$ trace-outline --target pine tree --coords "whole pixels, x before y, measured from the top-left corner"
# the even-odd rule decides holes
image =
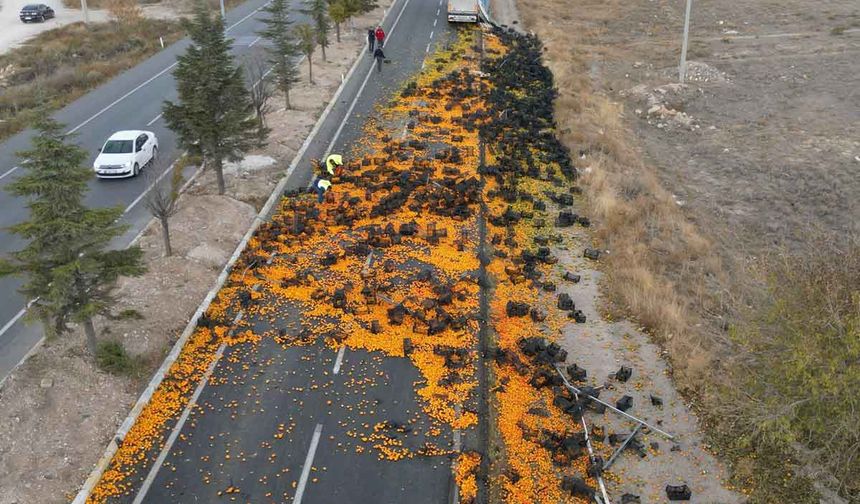
[[[336,31],[336,39],[339,44],[341,41],[341,35],[340,24],[348,20],[351,15],[348,5],[345,0],[336,0],[329,5],[329,15],[332,21],[334,22]]]
[[[270,47],[265,48],[268,54],[268,61],[272,66],[272,71],[278,88],[284,93],[287,109],[291,109],[290,96],[290,91],[295,83],[299,82],[299,71],[296,65],[296,58],[300,52],[292,32],[288,9],[288,4],[286,0],[274,0],[261,10],[269,16],[260,20],[267,28],[257,33],[270,42]]]
[[[29,299],[34,300],[30,308],[30,316],[50,323],[49,332],[59,334],[67,331],[69,322],[82,324],[86,334],[88,350],[94,355],[96,350],[96,333],[92,318],[98,315],[107,315],[115,304],[111,294],[120,276],[137,276],[143,273],[142,252],[138,246],[120,250],[106,250],[110,242],[125,231],[127,227],[116,223],[123,213],[121,208],[88,209],[83,203],[93,171],[83,165],[87,155],[85,151],[66,141],[62,126],[44,114],[36,125],[37,134],[32,141],[32,149],[17,154],[27,162],[22,165],[27,173],[7,186],[7,191],[28,201],[29,219],[9,228],[13,232],[28,241],[24,248],[11,254],[11,260],[0,261],[0,275],[16,274],[27,277],[19,292]]]
[[[192,20],[182,22],[193,43],[183,55],[178,57],[178,65],[174,73],[179,99],[177,104],[166,100],[163,107],[163,115],[166,123],[178,136],[183,147],[200,149],[205,161],[216,173],[219,194],[224,194],[226,189],[223,172],[223,161],[239,161],[248,150],[263,143],[267,132],[254,116],[254,109],[241,70],[235,63],[230,53],[231,41],[224,36],[223,20],[218,16],[212,16],[203,0],[197,0]]]
[[[323,60],[327,62],[326,53],[326,49],[329,45],[328,36],[328,32],[330,29],[330,20],[328,14],[328,4],[327,0],[306,0],[305,3],[306,8],[300,11],[307,15],[312,19],[316,36],[316,42],[321,48]]]
[[[312,59],[313,54],[316,44],[316,35],[313,27],[308,24],[304,23],[299,25],[295,29],[295,34],[298,40],[298,46],[307,59],[309,68],[309,82],[313,84]]]

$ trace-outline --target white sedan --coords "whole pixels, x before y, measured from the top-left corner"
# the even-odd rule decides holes
[[[102,178],[124,178],[137,176],[143,168],[147,167],[157,159],[158,147],[158,141],[154,133],[147,131],[129,130],[116,132],[105,142],[93,164],[93,168],[97,177]]]

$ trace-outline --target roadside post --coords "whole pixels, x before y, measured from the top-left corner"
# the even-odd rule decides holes
[[[83,15],[84,23],[88,25],[89,23],[89,17],[88,13],[87,0],[81,0],[81,6]]]
[[[686,7],[681,54],[679,69],[679,79],[682,84],[685,82],[687,69],[687,57],[688,43],[691,8],[692,0],[686,0]]]

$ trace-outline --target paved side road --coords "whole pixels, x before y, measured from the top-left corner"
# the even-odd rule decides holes
[[[182,54],[188,45],[188,39],[183,39],[75,101],[55,114],[56,119],[67,125],[68,131],[75,134],[74,141],[91,153],[88,164],[95,159],[98,149],[112,132],[123,129],[147,129],[155,132],[159,139],[160,157],[173,161],[179,153],[174,135],[165,125],[160,116],[163,101],[176,99],[175,84],[172,74],[177,55]],[[0,382],[43,337],[40,326],[23,324],[25,300],[17,293],[20,280],[3,277],[0,281]],[[32,131],[26,130],[0,144],[0,256],[23,246],[22,240],[6,231],[7,227],[26,218],[26,210],[22,201],[11,196],[1,189],[22,174],[15,153],[29,147]],[[128,233],[113,244],[118,247],[126,246],[151,218],[141,202],[145,186],[144,177],[133,179],[91,181],[87,202],[90,206],[120,206],[126,209],[124,219],[130,226]],[[227,33],[234,41],[234,52],[239,63],[263,49],[256,33],[262,28],[259,11],[268,0],[250,0],[229,12],[227,18]],[[292,1],[295,21],[300,22],[304,17],[298,13],[299,0]]]

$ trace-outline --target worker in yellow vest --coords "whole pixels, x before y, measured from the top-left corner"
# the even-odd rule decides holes
[[[341,155],[337,154],[332,154],[327,157],[325,164],[326,169],[327,173],[331,176],[338,176],[342,173],[343,169],[343,160]]]

